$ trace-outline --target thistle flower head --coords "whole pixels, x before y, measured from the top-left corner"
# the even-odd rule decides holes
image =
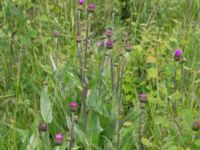
[[[48,125],[45,123],[40,123],[38,127],[38,130],[41,132],[46,132],[48,128]]]
[[[174,53],[174,56],[175,60],[179,60],[182,54],[182,51],[180,49],[176,49]]]
[[[58,37],[59,36],[59,32],[55,31],[54,33],[54,37]]]
[[[84,4],[84,0],[79,0],[79,4],[82,5]]]
[[[113,42],[110,38],[106,43],[106,47],[109,49],[112,49],[113,47]]]
[[[198,119],[195,119],[193,123],[192,129],[195,131],[198,131],[200,128],[200,123]]]
[[[55,145],[57,145],[58,146],[63,144],[64,139],[62,134],[59,133],[55,135],[54,141]]]
[[[147,101],[147,95],[145,93],[141,93],[143,94],[140,94],[139,99],[141,103],[146,103]]]
[[[70,103],[70,111],[72,112],[76,112],[78,108],[78,105],[76,101],[74,101]]]
[[[89,3],[88,6],[88,10],[89,12],[93,12],[95,9],[95,4],[93,3]]]

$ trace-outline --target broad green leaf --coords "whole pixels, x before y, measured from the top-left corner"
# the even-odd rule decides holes
[[[48,123],[51,123],[52,119],[52,109],[51,102],[47,94],[43,91],[41,94],[40,101],[40,109],[43,120]]]

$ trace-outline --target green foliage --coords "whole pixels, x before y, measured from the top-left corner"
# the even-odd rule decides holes
[[[199,15],[200,5],[199,0],[147,0],[121,0],[105,1],[89,0],[85,2],[95,2],[96,8],[92,21],[88,61],[88,72],[87,81],[89,81],[87,97],[87,132],[83,127],[82,91],[83,87],[80,75],[76,38],[77,30],[77,13],[78,3],[74,0],[48,0],[44,1],[28,0],[0,0],[0,7],[0,125],[0,149],[8,149],[12,150],[19,149],[41,149],[45,146],[49,149],[55,149],[53,139],[55,134],[59,132],[63,134],[65,140],[60,149],[67,149],[69,142],[69,137],[72,123],[69,105],[70,101],[77,101],[79,106],[76,114],[79,120],[75,122],[74,133],[74,149],[99,150],[115,150],[117,141],[115,125],[119,120],[120,149],[125,150],[138,149],[139,123],[140,107],[138,95],[144,91],[148,96],[148,102],[145,107],[145,118],[143,122],[144,130],[142,138],[142,143],[145,149],[160,150],[198,150],[200,146],[200,132],[191,130],[194,117],[200,117],[200,90],[199,86],[200,76],[200,19]],[[122,77],[122,101],[121,116],[117,115],[117,108],[120,95],[119,88],[113,95],[110,74],[110,60],[106,58],[102,75],[100,70],[104,47],[98,47],[95,42],[105,40],[104,31],[107,27],[113,27],[114,47],[112,51],[107,51],[108,55],[112,52],[114,61],[117,65],[115,78],[117,82],[118,69],[122,66],[124,59],[126,64],[124,73]],[[178,48],[184,51],[183,55],[187,59],[187,63],[178,62],[176,77],[177,89],[174,91],[174,50]],[[81,30],[83,38],[82,51],[85,47],[86,17],[86,7],[84,3],[81,18]],[[38,125],[41,121],[48,123],[48,130],[45,134],[44,142],[38,130]],[[54,36],[55,31],[59,31],[58,44],[58,64],[56,69],[53,68],[56,55]],[[129,54],[125,53],[122,61],[119,54],[125,51],[125,45],[129,42],[133,44],[133,49]],[[173,106],[176,102],[177,112],[175,116]]]

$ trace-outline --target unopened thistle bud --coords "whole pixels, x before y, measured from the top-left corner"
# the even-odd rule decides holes
[[[60,134],[56,134],[54,140],[55,145],[58,146],[62,145],[64,140],[63,135],[59,133]]]

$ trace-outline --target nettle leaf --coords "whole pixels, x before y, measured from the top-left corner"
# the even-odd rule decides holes
[[[43,120],[48,123],[51,123],[52,119],[52,109],[51,102],[47,94],[45,94],[47,93],[43,91],[41,94],[40,103],[40,109]]]

